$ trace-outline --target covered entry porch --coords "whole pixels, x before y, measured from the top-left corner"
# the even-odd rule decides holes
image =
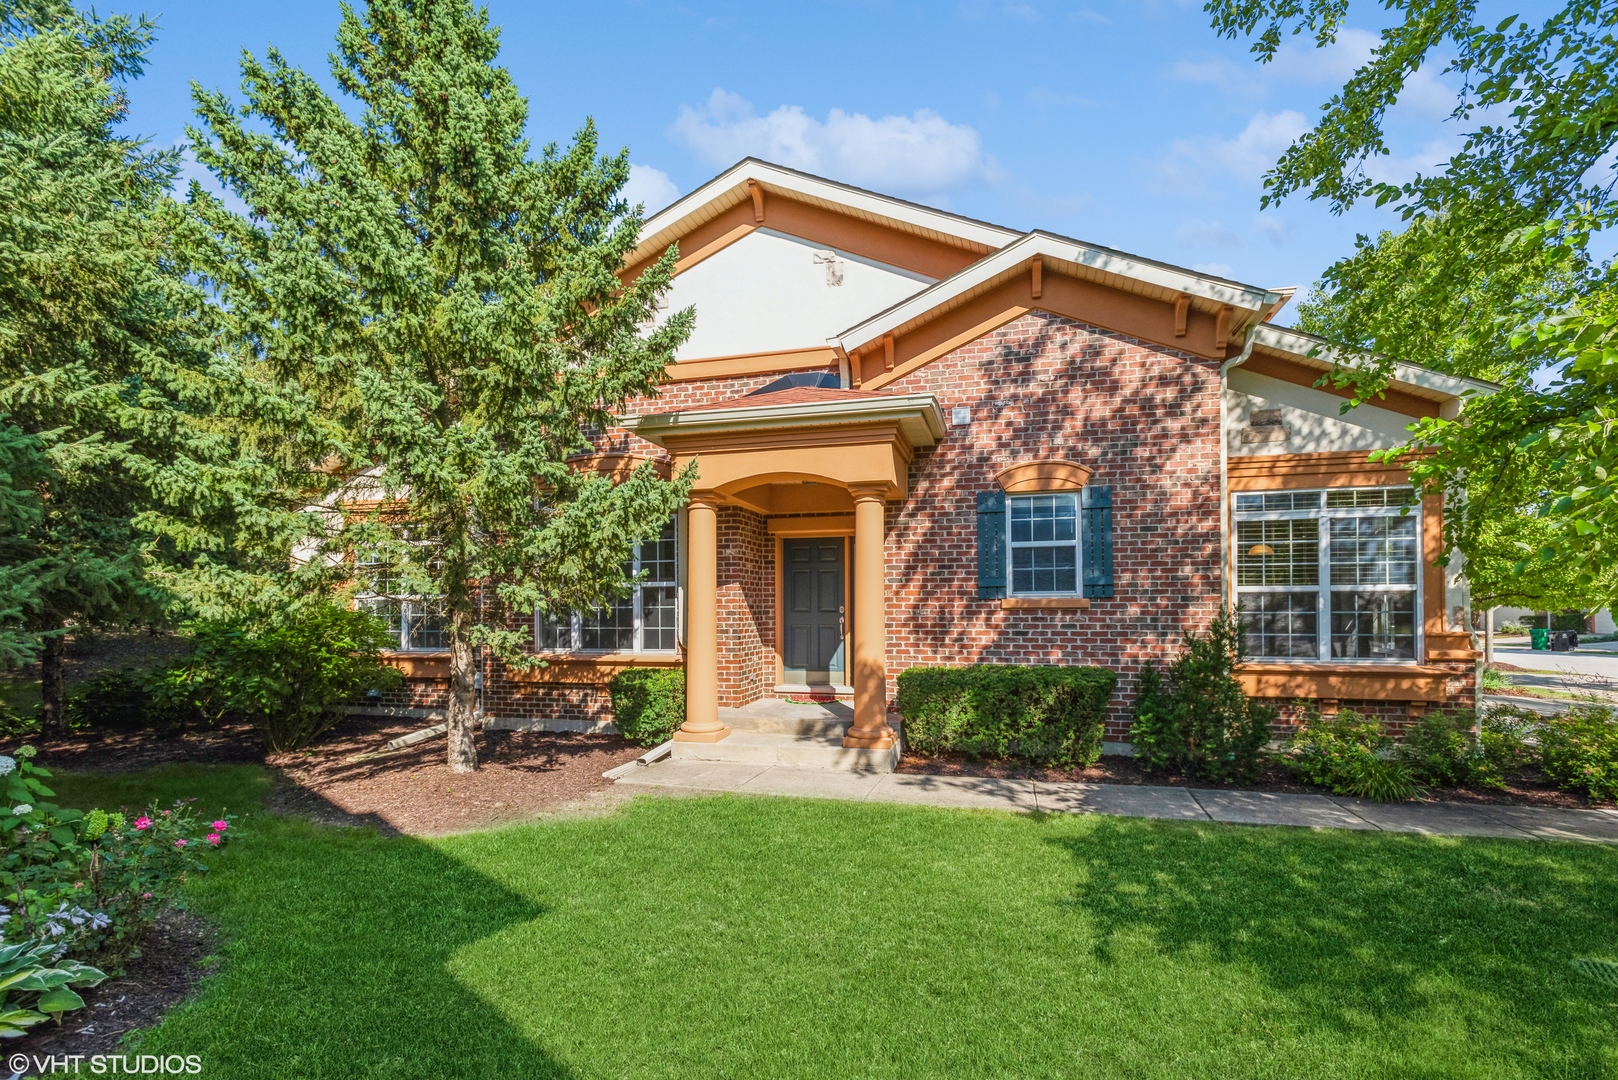
[[[695,461],[698,477],[687,511],[685,621],[687,717],[675,740],[714,744],[733,733],[720,714],[722,690],[733,707],[774,693],[781,682],[847,683],[853,690],[852,718],[841,743],[849,748],[890,749],[896,742],[887,714],[884,558],[886,505],[908,496],[910,460],[916,447],[932,446],[945,432],[943,417],[932,395],[890,395],[816,387],[788,387],[693,410],[640,417],[627,422],[638,435],[670,451],[677,472]],[[741,569],[775,580],[755,583],[774,594],[767,625],[756,628],[765,645],[764,667],[749,683],[734,676],[759,662],[735,638],[721,634],[721,559],[754,563]],[[729,538],[721,555],[721,523],[740,517],[757,526],[751,543]]]

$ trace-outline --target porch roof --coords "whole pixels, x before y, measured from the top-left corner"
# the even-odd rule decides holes
[[[840,428],[878,424],[896,424],[912,447],[933,446],[947,431],[942,411],[931,393],[892,394],[820,387],[792,387],[767,393],[754,393],[701,408],[624,418],[620,423],[654,444],[667,447],[667,438],[725,433],[782,431],[819,427]]]

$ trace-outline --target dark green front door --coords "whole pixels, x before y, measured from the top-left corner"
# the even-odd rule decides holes
[[[784,678],[787,683],[826,684],[845,682],[844,664],[845,604],[844,571],[844,538],[787,539],[783,541],[784,579]]]

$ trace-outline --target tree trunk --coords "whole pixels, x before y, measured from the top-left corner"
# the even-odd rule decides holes
[[[65,688],[63,666],[65,642],[61,633],[51,633],[44,637],[40,657],[41,683],[41,699],[40,716],[43,729],[49,731],[60,730],[63,724],[63,707],[65,699]]]
[[[478,767],[474,728],[476,704],[474,655],[466,636],[472,622],[471,613],[456,605],[451,613],[450,672],[449,702],[447,714],[448,764],[452,772],[464,773],[475,771]]]

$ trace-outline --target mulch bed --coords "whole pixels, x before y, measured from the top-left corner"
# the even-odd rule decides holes
[[[4,1042],[6,1057],[19,1053],[40,1059],[53,1055],[88,1055],[125,1053],[118,1044],[130,1031],[153,1027],[169,1009],[190,994],[202,978],[215,970],[211,957],[216,939],[215,928],[208,921],[187,912],[171,909],[162,913],[149,930],[140,955],[129,961],[125,971],[92,988],[77,988],[87,1007],[63,1015],[61,1023],[47,1021],[32,1028],[23,1037]]]
[[[1261,779],[1248,784],[1224,784],[1145,772],[1134,757],[1106,756],[1089,768],[1068,770],[1025,766],[1014,762],[976,761],[958,754],[929,757],[906,753],[896,771],[910,774],[1028,779],[1052,782],[1076,782],[1206,788],[1301,794],[1329,794],[1328,790],[1303,782],[1283,765],[1274,761],[1266,765]],[[1471,788],[1431,790],[1423,801],[1480,804],[1526,805],[1557,808],[1607,807],[1612,803],[1592,802],[1581,794],[1560,791],[1542,782],[1537,775],[1525,774],[1509,778],[1505,789]]]
[[[466,830],[601,801],[613,784],[600,774],[645,752],[619,736],[491,730],[478,733],[480,769],[472,774],[452,774],[445,763],[446,741],[440,736],[384,757],[355,761],[348,760],[428,724],[426,720],[353,717],[324,735],[305,751],[270,755],[252,728],[235,724],[197,731],[89,731],[29,740],[40,750],[39,763],[56,770],[98,772],[133,771],[176,762],[215,764],[263,763],[276,771],[276,784],[267,803],[272,811],[299,814],[327,824],[373,826],[383,832],[422,835]]]

